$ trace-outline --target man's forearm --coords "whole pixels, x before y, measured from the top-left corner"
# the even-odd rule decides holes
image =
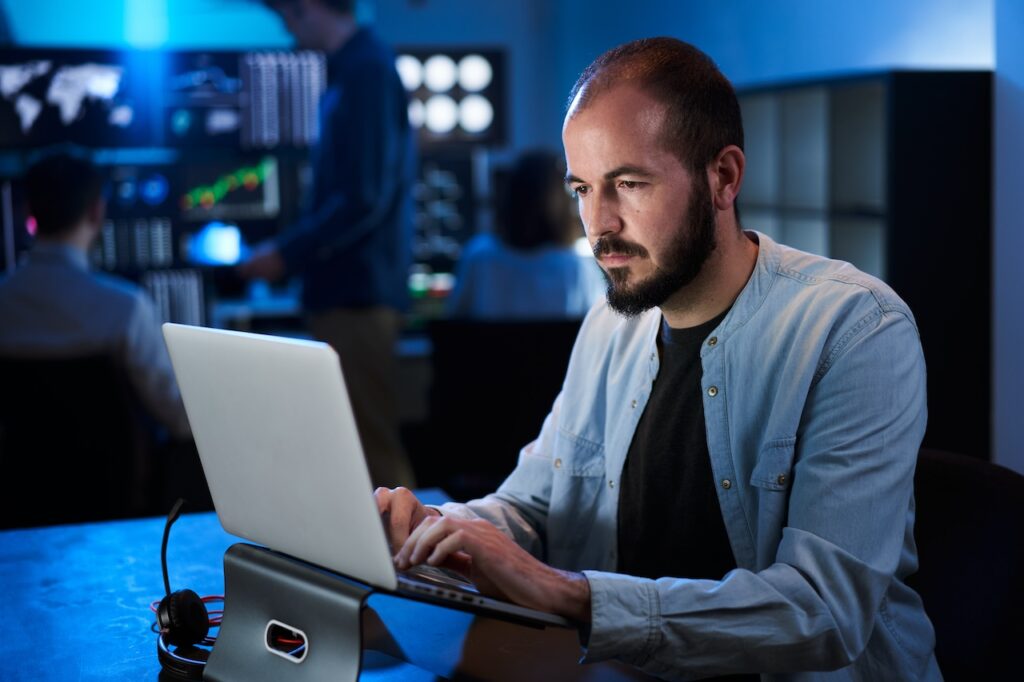
[[[558,569],[551,569],[555,575],[555,579],[552,585],[552,611],[576,622],[591,623],[591,593],[589,581],[582,573],[571,572]]]

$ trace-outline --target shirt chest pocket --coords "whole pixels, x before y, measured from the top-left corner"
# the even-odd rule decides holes
[[[751,490],[756,500],[756,534],[755,538],[756,556],[756,570],[761,570],[775,561],[775,556],[782,537],[783,528],[787,525],[789,494],[792,484],[796,438],[785,438],[770,441],[763,446],[750,478]]]
[[[592,531],[599,510],[605,477],[604,450],[602,446],[564,432],[559,432],[554,451],[552,485],[552,504],[548,521],[549,543],[552,552],[576,548],[585,543]]]
[[[771,440],[763,446],[750,478],[750,485],[765,490],[780,491],[788,490],[792,483],[792,474],[796,437]]]

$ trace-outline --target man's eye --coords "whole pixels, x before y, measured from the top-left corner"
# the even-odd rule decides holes
[[[640,187],[643,183],[637,181],[625,180],[619,180],[619,187],[631,190]]]
[[[570,191],[573,197],[575,198],[586,195],[589,191],[589,187],[582,185],[578,185],[580,186],[571,187]]]

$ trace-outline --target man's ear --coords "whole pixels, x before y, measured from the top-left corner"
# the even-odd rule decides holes
[[[721,150],[714,160],[708,165],[708,174],[709,186],[716,209],[721,210],[726,210],[732,207],[739,193],[745,169],[745,155],[739,147],[734,145],[729,145]]]

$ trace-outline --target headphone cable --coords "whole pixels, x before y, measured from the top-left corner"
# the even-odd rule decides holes
[[[171,593],[166,555],[170,529],[174,522],[179,518],[182,506],[185,504],[185,499],[179,498],[172,507],[168,515],[164,530],[161,548],[161,558],[162,572],[165,590],[165,593],[168,597]]]

